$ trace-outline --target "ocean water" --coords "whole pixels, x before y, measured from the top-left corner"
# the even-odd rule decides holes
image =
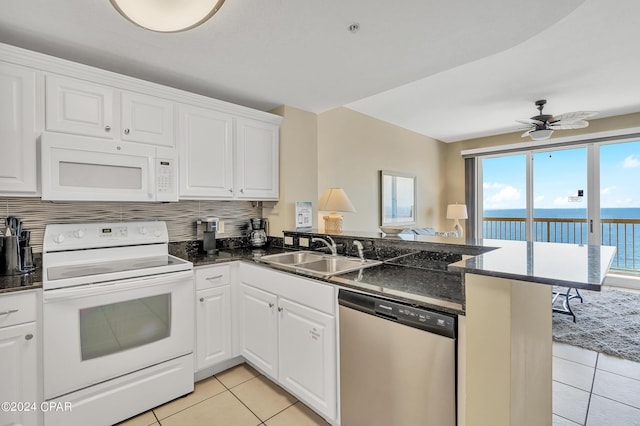
[[[640,273],[640,208],[601,208],[601,244],[617,247],[616,256],[611,266],[615,269],[635,273]],[[588,244],[588,232],[587,213],[585,208],[574,208],[572,209],[534,209],[534,241],[540,241],[582,244]],[[490,218],[526,218],[526,209],[496,209],[484,211],[483,237],[496,239],[525,240],[525,221],[495,221]],[[616,218],[615,223],[607,222]]]
[[[586,208],[572,208],[570,209],[534,209],[534,217],[547,218],[587,218]],[[601,218],[617,218],[640,219],[640,208],[601,208]],[[526,209],[495,209],[493,210],[484,210],[484,217],[493,217],[526,218]]]

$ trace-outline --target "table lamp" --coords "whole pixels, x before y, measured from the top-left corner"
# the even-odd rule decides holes
[[[357,212],[345,192],[342,188],[327,188],[318,201],[318,209],[321,211],[330,211],[329,216],[323,216],[325,227],[325,232],[330,233],[342,233],[343,229],[343,217],[336,212]]]
[[[458,219],[467,219],[468,217],[467,208],[465,204],[450,204],[447,206],[446,219],[455,219],[453,230],[457,235],[459,237],[463,237],[463,229]]]

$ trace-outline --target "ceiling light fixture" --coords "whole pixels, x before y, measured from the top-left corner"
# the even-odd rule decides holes
[[[163,0],[109,0],[114,8],[127,19],[137,25],[146,29],[159,32],[177,32],[191,29],[200,25],[209,19],[221,8],[225,0],[175,0],[171,1]]]
[[[549,129],[541,129],[537,130],[531,131],[527,134],[531,137],[532,140],[536,141],[549,139],[553,133],[553,130]]]

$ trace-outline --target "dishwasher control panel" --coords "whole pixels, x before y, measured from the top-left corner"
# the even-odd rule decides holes
[[[408,326],[444,336],[452,338],[456,338],[456,333],[457,327],[455,315],[451,315],[420,307],[376,297],[370,295],[343,290],[341,289],[339,293],[339,304],[351,308],[380,317]]]

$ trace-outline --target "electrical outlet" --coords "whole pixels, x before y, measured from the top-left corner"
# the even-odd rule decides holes
[[[284,239],[284,244],[287,245],[293,245],[293,237],[291,236],[285,236]]]
[[[307,238],[302,237],[300,238],[299,239],[299,243],[300,247],[309,247],[309,239]]]
[[[219,221],[218,228],[218,233],[221,234],[225,233],[225,226],[224,221]]]

